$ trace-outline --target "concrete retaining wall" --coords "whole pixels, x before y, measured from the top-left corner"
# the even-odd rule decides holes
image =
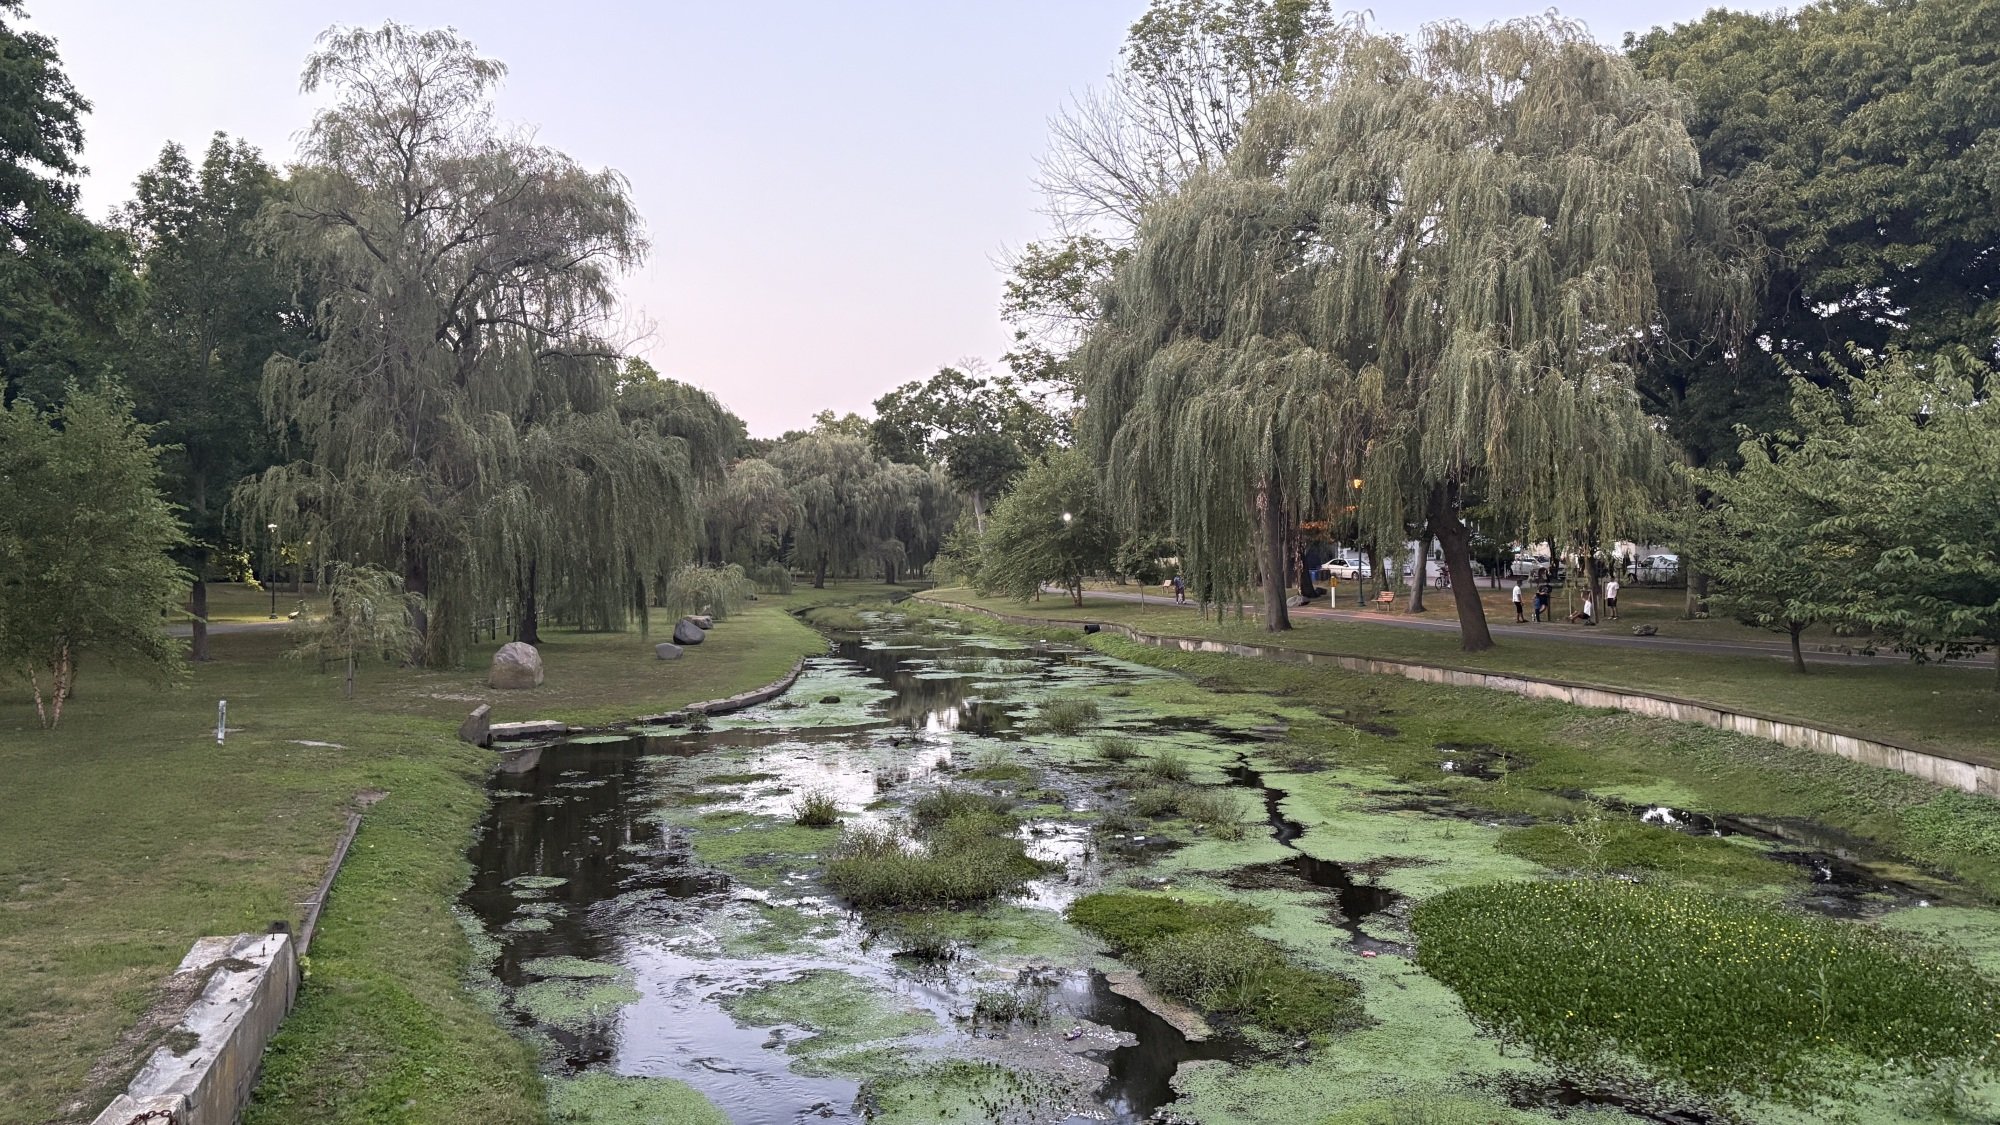
[[[1121,624],[1012,615],[941,599],[932,599],[939,605],[1029,627],[1086,628],[1093,632],[1111,633],[1139,643],[1191,652],[1227,654],[1302,664],[1327,664],[1362,673],[1398,675],[1421,682],[1504,691],[1531,699],[1551,700],[1588,708],[1615,709],[1662,719],[1700,724],[1909,774],[1938,785],[2000,797],[2000,768],[1940,749],[1915,747],[1850,732],[1668,696],[1593,685],[1423,663],[1144,632]]]
[[[156,1048],[127,1089],[94,1120],[99,1125],[233,1125],[250,1099],[264,1049],[295,999],[298,967],[291,936],[283,933],[202,938],[197,941],[175,974],[207,974],[207,982],[162,1046]]]
[[[777,698],[793,686],[805,667],[805,658],[799,658],[787,675],[762,687],[721,699],[694,703],[684,709],[689,712],[706,715],[718,715],[743,710]]]

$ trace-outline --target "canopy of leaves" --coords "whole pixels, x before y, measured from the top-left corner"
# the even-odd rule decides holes
[[[181,646],[163,630],[163,616],[177,607],[187,579],[168,554],[184,542],[184,530],[157,488],[158,456],[124,401],[103,393],[72,392],[61,407],[44,410],[22,398],[0,412],[0,674],[28,680],[45,727],[59,723],[81,656],[165,680],[181,669]]]
[[[1082,577],[1111,570],[1120,539],[1110,506],[1104,501],[1092,462],[1079,451],[1059,451],[1029,467],[1006,497],[995,506],[982,542],[976,580],[979,589],[1025,599],[1036,595],[1046,583],[1062,586],[1080,603]]]
[[[355,666],[359,660],[399,661],[407,657],[421,640],[415,625],[422,611],[422,597],[404,590],[400,577],[373,566],[338,567],[327,592],[328,613],[320,617],[303,617],[292,625],[294,646],[288,655],[295,659],[340,660],[346,667],[343,692],[352,698]]]
[[[1990,358],[2000,322],[2000,177],[2000,4],[1990,0],[1826,0],[1768,14],[1714,9],[1701,20],[1627,40],[1628,53],[1645,74],[1670,80],[1687,94],[1704,177],[1721,185],[1738,217],[1767,244],[1769,271],[1758,288],[1747,348],[1729,338],[1708,341],[1653,366],[1645,387],[1699,462],[1732,453],[1734,425],[1782,426],[1790,367],[1828,386],[1845,367],[1850,343],[1878,356],[1892,343],[1920,353],[1960,344]]]
[[[70,385],[95,386],[109,369],[118,311],[130,296],[130,278],[115,240],[76,211],[77,158],[83,143],[81,117],[91,108],[62,71],[54,39],[19,26],[25,15],[21,0],[0,0],[0,404],[24,394],[46,403],[58,402]]]

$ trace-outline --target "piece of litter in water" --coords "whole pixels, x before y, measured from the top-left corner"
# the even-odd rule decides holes
[[[1079,1038],[1083,1035],[1083,1029],[1080,1027],[1073,1027],[1066,1032],[1064,1038],[1068,1041],[1073,1041]]]
[[[1374,958],[1378,956],[1378,952],[1371,950],[1364,950],[1360,952],[1360,956],[1364,958]]]

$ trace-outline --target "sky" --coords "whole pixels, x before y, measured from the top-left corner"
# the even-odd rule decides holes
[[[298,91],[298,71],[317,34],[331,24],[451,26],[509,68],[498,114],[587,165],[621,171],[649,228],[653,253],[622,285],[631,348],[665,374],[710,389],[761,437],[804,426],[821,409],[864,412],[883,392],[971,356],[997,364],[1011,337],[997,313],[1008,255],[1049,230],[1033,181],[1051,115],[1112,71],[1125,30],[1145,8],[1145,0],[769,0],[759,3],[592,0],[322,0],[309,4],[240,0],[27,0],[28,27],[54,37],[69,77],[94,107],[86,123],[84,208],[100,219],[128,198],[133,181],[171,139],[198,153],[217,130],[248,139],[278,165],[288,161],[314,107]],[[1478,23],[1546,10],[1546,0],[1409,0],[1373,11],[1377,27],[1400,33],[1444,17]],[[1629,30],[1698,18],[1707,0],[1659,0],[1642,6],[1616,2],[1573,3],[1561,9],[1613,45]]]

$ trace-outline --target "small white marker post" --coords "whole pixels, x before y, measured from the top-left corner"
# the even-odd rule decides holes
[[[227,706],[226,699],[220,699],[218,703],[216,730],[216,740],[219,745],[224,743],[226,728],[226,712]]]

